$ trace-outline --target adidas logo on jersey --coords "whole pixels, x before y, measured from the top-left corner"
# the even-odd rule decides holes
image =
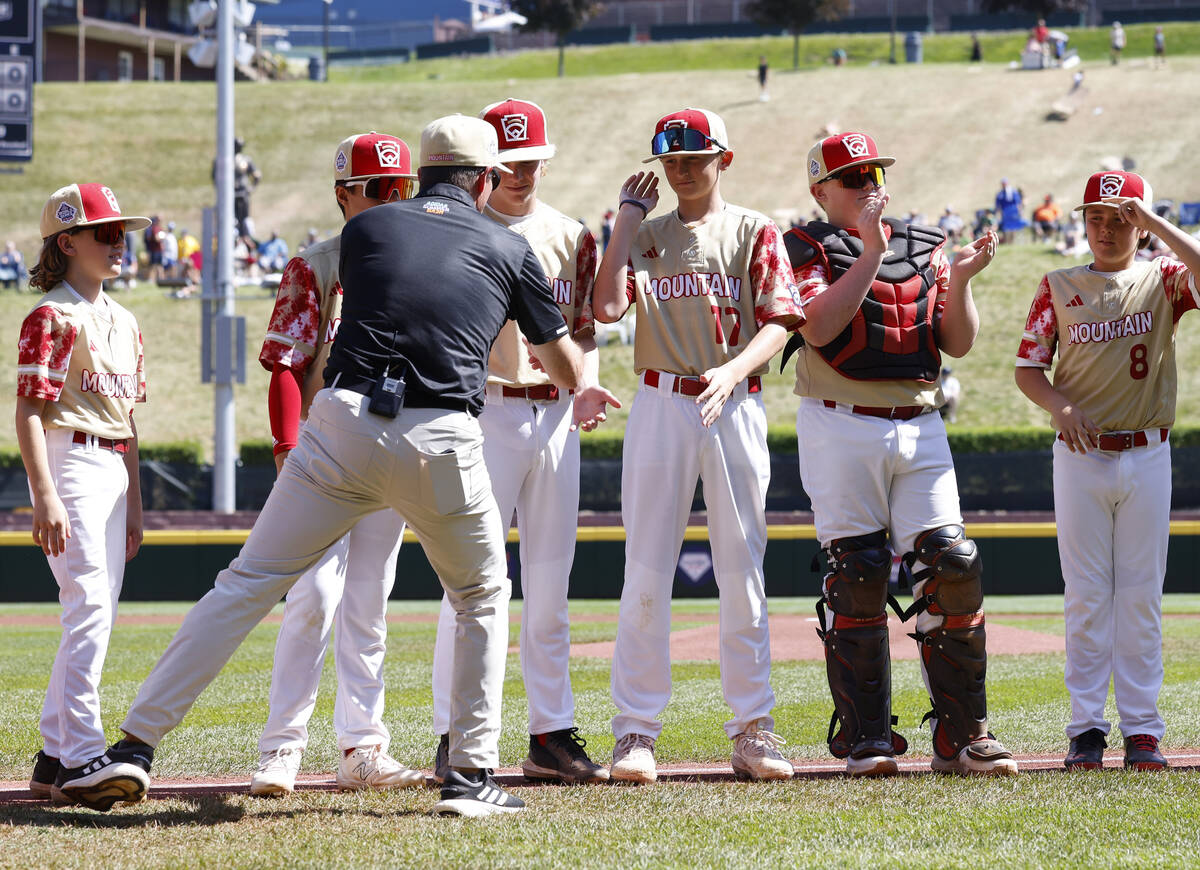
[[[1081,295],[1076,294],[1066,305],[1065,307],[1079,307],[1084,304],[1080,296]]]
[[[651,259],[658,258],[659,254],[656,249],[656,247],[652,245],[648,250],[643,253],[643,257],[647,259]]]

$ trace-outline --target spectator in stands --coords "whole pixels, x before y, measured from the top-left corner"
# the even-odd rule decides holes
[[[977,34],[972,32],[971,37],[970,60],[973,63],[979,63],[983,61],[982,47]]]
[[[1091,252],[1087,241],[1082,219],[1079,213],[1074,213],[1069,221],[1063,227],[1062,240],[1055,245],[1056,252],[1064,256],[1076,257]]]
[[[137,239],[138,235],[135,231],[125,233],[125,244],[122,256],[121,273],[119,277],[110,282],[112,289],[122,288],[133,289],[137,287],[140,265],[137,250]]]
[[[143,232],[143,238],[147,259],[147,280],[156,282],[162,275],[163,259],[162,238],[165,233],[158,215],[151,217],[151,223]]]
[[[257,245],[252,237],[247,234],[241,234],[236,237],[233,254],[235,271],[237,275],[251,281],[257,282],[261,277],[257,259]]]
[[[601,228],[602,252],[607,249],[612,234],[615,221],[615,212],[611,209],[607,209],[602,217]]]
[[[277,230],[272,230],[270,237],[265,241],[261,243],[258,249],[258,263],[261,269],[267,273],[281,272],[290,258],[288,246],[285,240],[280,237]]]
[[[1060,222],[1062,217],[1062,210],[1055,201],[1052,194],[1046,194],[1043,204],[1033,212],[1033,223],[1031,231],[1035,241],[1043,241],[1052,240],[1056,238],[1061,228]]]
[[[1021,190],[1011,186],[1007,178],[1002,178],[1000,183],[1001,187],[996,196],[994,205],[999,218],[999,227],[1001,243],[1012,243],[1016,232],[1027,226],[1027,222],[1022,215],[1023,197]]]
[[[6,242],[4,252],[0,256],[0,285],[5,289],[19,290],[28,277],[26,266],[22,255],[12,240]]]
[[[298,248],[298,253],[302,252],[307,248],[321,241],[320,232],[315,228],[310,228],[307,233],[304,241]]]
[[[989,208],[982,208],[975,211],[975,221],[972,228],[972,233],[974,237],[978,237],[988,230],[996,227],[997,223],[995,212]]]
[[[1156,68],[1165,68],[1166,64],[1165,43],[1165,35],[1162,26],[1156,26],[1153,37],[1153,66]]]
[[[767,83],[769,67],[767,59],[765,55],[760,55],[757,71],[758,79],[760,87],[760,94],[759,99],[764,102],[769,100],[769,94],[767,88]]]
[[[1043,18],[1039,18],[1035,26],[1032,30],[1032,39],[1037,42],[1044,57],[1049,57],[1050,49],[1049,31]]]
[[[1110,51],[1111,63],[1114,65],[1118,64],[1120,60],[1122,52],[1126,45],[1126,36],[1123,27],[1119,21],[1114,20],[1111,25],[1110,38]]]
[[[170,278],[176,277],[178,273],[178,261],[179,255],[178,240],[175,234],[175,223],[169,221],[161,240],[163,277]]]
[[[920,209],[912,208],[903,219],[906,224],[923,226],[928,223],[926,216],[918,210]]]
[[[832,57],[832,61],[835,66],[841,66],[845,65],[847,58],[847,54],[844,48],[840,47],[833,48]]]
[[[959,245],[964,228],[964,222],[951,205],[947,204],[943,213],[938,219],[937,225],[946,235],[948,245],[953,248]]]

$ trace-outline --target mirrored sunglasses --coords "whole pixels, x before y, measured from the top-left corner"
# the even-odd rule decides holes
[[[113,246],[124,243],[125,237],[125,222],[117,221],[100,224],[90,227],[81,227],[71,231],[75,233],[84,232],[90,229],[95,240],[99,243],[104,245]]]
[[[655,135],[652,140],[651,149],[652,155],[659,156],[675,152],[699,152],[707,150],[711,146],[715,146],[718,150],[723,151],[728,150],[715,140],[698,130],[691,128],[677,128],[667,129]]]
[[[361,186],[365,197],[383,202],[410,199],[415,194],[417,186],[417,179],[401,176],[380,176],[361,181],[347,182],[346,187]]]
[[[877,186],[883,187],[885,180],[885,173],[882,166],[875,164],[863,164],[840,171],[826,180],[837,180],[846,189],[864,189],[870,181]]]

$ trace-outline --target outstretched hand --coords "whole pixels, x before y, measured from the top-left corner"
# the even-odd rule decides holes
[[[630,176],[621,188],[620,199],[622,203],[629,201],[636,203],[648,213],[656,207],[658,202],[658,178],[652,171],[643,171]]]
[[[579,429],[586,431],[592,431],[607,419],[606,411],[609,404],[616,408],[621,408],[621,403],[613,394],[599,384],[585,387],[576,393],[574,397],[572,431]]]
[[[995,255],[998,243],[998,237],[994,230],[989,229],[984,235],[961,248],[951,267],[952,271],[963,278],[969,280],[979,273],[991,262]]]

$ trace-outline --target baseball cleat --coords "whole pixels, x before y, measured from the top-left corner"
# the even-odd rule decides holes
[[[609,773],[612,780],[644,784],[654,783],[657,778],[654,750],[655,740],[647,735],[631,733],[617,740],[613,753],[613,761]]]
[[[250,794],[257,796],[275,796],[290,793],[294,790],[295,781],[301,762],[302,749],[288,747],[262,753],[256,770],[251,779]]]
[[[439,735],[439,740],[435,755],[434,769],[432,778],[438,783],[443,783],[449,770],[449,762],[448,758],[449,746],[449,741],[448,734]]]
[[[137,803],[144,799],[149,786],[149,773],[154,751],[148,744],[123,739],[82,767],[62,770],[61,779],[54,787],[55,797],[60,794],[70,801],[106,813],[116,802]]]
[[[861,757],[851,756],[847,758],[847,774],[853,777],[876,777],[896,775],[899,771],[899,766],[894,756],[886,755],[867,754]]]
[[[1103,768],[1103,752],[1107,745],[1104,733],[1096,728],[1092,728],[1071,739],[1068,753],[1064,760],[1064,767],[1068,770],[1099,770]]]
[[[1124,747],[1125,751],[1124,766],[1127,769],[1145,771],[1160,771],[1168,768],[1168,764],[1158,747],[1159,739],[1147,734],[1136,734],[1124,738]]]
[[[610,773],[603,766],[592,761],[585,751],[586,741],[578,736],[578,728],[573,727],[538,735],[530,735],[529,755],[522,763],[522,770],[526,778],[536,780],[549,780],[572,784],[592,783],[608,781]]]
[[[944,759],[935,754],[930,766],[934,771],[972,776],[1001,775],[1015,775],[1018,771],[1018,766],[1011,753],[998,741],[990,735],[971,742],[950,759]]]
[[[785,740],[773,732],[761,727],[763,720],[757,720],[749,725],[746,729],[734,737],[734,749],[731,761],[732,768],[737,778],[752,780],[782,780],[791,779],[795,772],[793,766],[779,753],[779,747],[787,744]]]
[[[493,781],[488,770],[480,770],[470,775],[451,768],[447,773],[441,792],[441,800],[432,808],[435,815],[455,815],[475,818],[498,814],[514,813],[525,809],[525,803],[502,789]]]
[[[382,790],[415,787],[424,783],[424,776],[421,772],[403,765],[382,750],[382,746],[358,747],[340,759],[336,779],[338,790],[362,790],[367,789]]]
[[[47,799],[51,797],[53,787],[57,779],[61,766],[59,759],[47,755],[43,750],[39,750],[35,757],[35,766],[29,782],[29,790],[35,797]]]

